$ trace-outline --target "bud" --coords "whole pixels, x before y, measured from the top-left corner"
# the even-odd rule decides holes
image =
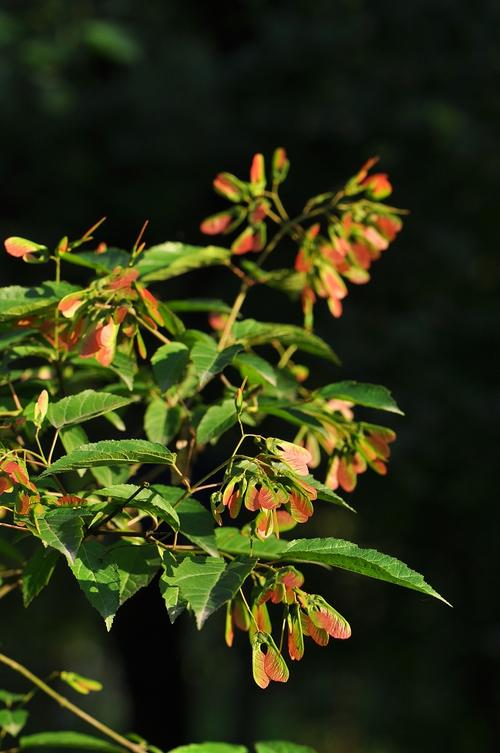
[[[92,692],[97,692],[101,690],[103,686],[100,682],[87,678],[73,672],[62,671],[60,674],[60,679],[65,682],[77,692],[86,695]]]
[[[37,427],[40,428],[46,416],[48,408],[49,400],[49,396],[47,390],[43,389],[36,402],[34,410],[34,422]]]
[[[287,158],[285,149],[281,148],[277,148],[274,152],[272,162],[272,167],[273,181],[275,185],[281,184],[286,178],[289,170],[290,164]]]
[[[233,202],[240,202],[247,194],[247,189],[244,183],[230,173],[219,173],[214,180],[213,185],[216,192]]]

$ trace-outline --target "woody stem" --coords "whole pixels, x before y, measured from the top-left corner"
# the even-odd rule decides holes
[[[4,654],[0,653],[0,662],[15,672],[25,677],[28,681],[54,700],[62,707],[77,716],[85,722],[133,753],[144,753],[144,746],[135,744],[103,723],[99,721],[64,697],[24,666]]]

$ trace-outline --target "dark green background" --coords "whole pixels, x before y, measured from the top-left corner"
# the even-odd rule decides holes
[[[493,0],[472,4],[464,0],[376,1],[371,0],[244,2],[28,0],[2,3],[0,13],[1,233],[25,236],[49,245],[66,233],[75,236],[104,214],[110,217],[102,236],[112,244],[130,246],[145,217],[151,219],[147,242],[170,240],[200,242],[199,219],[224,205],[209,188],[213,175],[222,168],[244,175],[253,152],[285,145],[293,162],[284,200],[297,210],[309,194],[335,187],[369,156],[379,154],[396,187],[394,202],[411,210],[403,235],[375,267],[372,284],[351,290],[341,322],[322,314],[318,331],[334,345],[346,365],[339,371],[310,360],[315,382],[347,377],[386,384],[393,390],[407,417],[389,421],[400,435],[387,479],[364,477],[351,500],[360,512],[355,519],[331,510],[317,517],[310,532],[342,536],[400,557],[425,575],[456,607],[452,610],[411,592],[336,572],[310,576],[353,625],[353,639],[322,649],[311,647],[287,684],[262,692],[251,683],[249,651],[243,640],[231,652],[224,647],[220,617],[199,634],[186,618],[172,630],[154,589],[126,605],[109,637],[63,569],[54,586],[25,614],[15,596],[0,603],[0,636],[4,648],[42,674],[62,665],[104,678],[109,693],[88,706],[123,729],[133,727],[161,746],[210,738],[244,742],[260,737],[282,737],[316,746],[323,753],[486,753],[497,749],[499,710],[498,540],[493,479],[497,464],[498,403],[494,403],[498,286],[500,5]],[[172,282],[164,295],[234,295],[233,282],[217,270]],[[251,299],[247,311],[270,320],[299,319],[298,310],[277,294]],[[3,259],[3,282],[22,282],[40,270]],[[60,711],[43,705],[40,723],[61,727],[70,722]]]

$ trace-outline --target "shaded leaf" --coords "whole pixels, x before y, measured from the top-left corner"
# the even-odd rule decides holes
[[[181,533],[194,544],[213,556],[218,556],[218,551],[215,535],[213,518],[211,514],[201,503],[194,499],[190,498],[186,498],[176,506],[176,510],[179,516]]]
[[[199,247],[176,242],[167,242],[150,248],[142,252],[137,268],[143,281],[153,281],[164,280],[181,275],[191,270],[208,266],[223,265],[228,263],[231,255],[229,250],[215,246]]]
[[[200,445],[208,442],[212,439],[217,438],[237,423],[237,415],[235,405],[233,400],[227,400],[219,405],[214,405],[209,407],[198,425],[196,431],[197,441]]]
[[[97,253],[92,251],[74,252],[62,255],[61,258],[65,262],[95,270],[99,274],[105,274],[111,272],[118,266],[125,268],[129,266],[130,256],[129,252],[116,248],[107,248],[105,252],[101,253]]]
[[[231,363],[235,355],[241,350],[241,346],[235,345],[231,346],[220,352],[218,351],[216,341],[211,339],[197,342],[193,347],[190,354],[201,389],[217,374],[223,371],[226,366]]]
[[[28,750],[42,748],[54,748],[73,749],[85,751],[97,751],[101,753],[124,753],[125,749],[101,739],[82,733],[70,731],[57,731],[53,732],[43,732],[21,737],[19,741],[19,746],[21,750]]]
[[[388,389],[382,386],[348,380],[327,385],[318,390],[319,394],[326,399],[330,399],[335,398],[352,402],[355,404],[399,414],[404,415],[397,405]]]
[[[170,387],[176,384],[182,379],[189,360],[189,352],[187,346],[179,342],[173,342],[159,347],[153,355],[151,361],[155,378],[163,393]]]
[[[22,593],[24,606],[28,607],[33,600],[43,589],[50,581],[58,560],[58,553],[52,549],[46,550],[42,547],[38,547],[24,569],[22,577]]]
[[[169,751],[169,753],[248,753],[248,749],[244,746],[219,742],[205,742],[203,743],[191,744],[180,746]]]
[[[216,539],[219,550],[230,554],[250,556],[261,559],[270,560],[279,559],[287,547],[288,542],[272,537],[262,541],[256,538],[251,538],[242,534],[238,528],[227,526],[215,530]]]
[[[272,365],[263,358],[253,353],[244,353],[237,356],[234,360],[234,365],[239,369],[242,376],[247,378],[250,384],[269,384],[273,386],[277,386],[277,376],[276,371]]]
[[[200,312],[223,313],[230,313],[231,307],[223,301],[218,299],[211,299],[200,298],[196,299],[169,300],[168,305],[174,312]]]
[[[284,741],[261,741],[255,743],[256,753],[316,753],[311,747],[306,746]]]
[[[327,343],[319,337],[297,326],[279,323],[264,323],[249,318],[240,322],[235,323],[233,330],[234,337],[248,345],[256,346],[269,343],[276,340],[285,345],[295,345],[298,349],[326,359],[338,364],[339,360],[337,356]]]
[[[83,542],[73,563],[70,567],[82,590],[91,604],[104,619],[107,629],[111,628],[114,616],[120,605],[120,573],[117,565],[107,559],[106,552],[107,548],[97,541],[93,540]]]
[[[412,589],[434,597],[448,604],[432,587],[427,584],[422,576],[397,559],[372,549],[362,549],[349,541],[333,538],[313,538],[311,539],[299,539],[289,542],[285,551],[281,554],[281,559],[303,562],[322,563]]]
[[[163,399],[159,398],[154,398],[149,404],[146,410],[144,418],[144,429],[148,440],[159,443],[164,445],[169,443],[179,430],[181,422],[181,417],[182,413],[179,406],[169,407]]]

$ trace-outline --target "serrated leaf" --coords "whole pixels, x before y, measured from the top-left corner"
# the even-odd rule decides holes
[[[83,541],[73,564],[69,565],[83,592],[91,604],[104,619],[107,629],[110,630],[114,616],[120,605],[120,574],[116,563],[108,561],[106,554],[106,547],[96,540]]]
[[[121,606],[139,590],[149,584],[160,568],[161,562],[156,546],[149,544],[143,544],[137,545],[124,541],[120,541],[107,547],[104,557],[106,561],[112,562],[117,566],[119,573],[119,605]]]
[[[294,345],[300,350],[307,352],[338,364],[340,363],[338,357],[327,343],[316,335],[310,333],[298,326],[280,323],[265,323],[250,319],[235,323],[233,327],[233,334],[235,338],[247,345],[255,346],[269,343],[275,340],[286,346]]]
[[[175,461],[175,455],[162,445],[144,440],[128,439],[126,440],[105,440],[95,443],[86,444],[57,460],[42,473],[39,478],[81,468],[89,468],[112,465],[128,465],[136,463],[142,464],[146,463],[172,465]]]
[[[162,392],[181,381],[187,366],[189,358],[189,352],[187,347],[183,343],[177,342],[174,342],[160,346],[152,356],[151,361],[155,378]]]
[[[153,281],[164,280],[181,275],[191,270],[214,265],[224,265],[229,262],[231,253],[228,249],[212,246],[201,247],[175,242],[167,242],[150,248],[143,252],[136,267],[143,281]]]
[[[172,527],[174,531],[178,531],[180,523],[178,514],[173,505],[176,500],[182,493],[182,489],[175,487],[165,487],[160,485],[139,491],[140,487],[133,484],[117,484],[112,486],[101,489],[95,490],[94,494],[100,496],[107,497],[125,502],[130,499],[130,505],[166,522]],[[169,493],[164,491],[169,488],[174,489],[178,496],[169,499]]]
[[[9,286],[0,288],[0,322],[15,319],[24,316],[41,314],[45,310],[52,308],[66,295],[80,289],[66,282],[57,283],[49,281],[42,283],[36,287],[26,288],[19,286]]]
[[[75,395],[69,396],[49,405],[47,416],[50,423],[56,428],[60,428],[82,423],[110,411],[129,405],[132,401],[128,398],[104,392],[99,392],[89,389]]]
[[[388,389],[383,386],[349,380],[326,385],[317,391],[321,396],[328,400],[334,398],[349,401],[355,404],[363,406],[404,415],[397,405]]]
[[[144,418],[144,429],[148,440],[165,445],[169,443],[179,430],[181,422],[182,409],[178,406],[169,407],[163,399],[159,398],[154,398],[149,404],[146,410]]]
[[[191,360],[194,365],[200,388],[202,388],[217,374],[223,371],[225,367],[231,363],[235,355],[241,350],[241,346],[237,345],[231,346],[220,352],[217,349],[217,345],[215,341],[211,339],[210,340],[197,342],[193,347],[190,354]]]
[[[37,530],[44,545],[49,546],[63,554],[71,564],[74,562],[76,553],[82,541],[83,535],[83,522],[77,510],[70,508],[59,508],[48,511],[42,516],[36,518]]]
[[[204,444],[215,438],[219,437],[226,431],[236,424],[237,420],[236,408],[233,400],[227,400],[219,405],[210,406],[205,413],[197,427],[196,434],[198,444]]]
[[[62,748],[66,750],[73,749],[84,751],[97,751],[101,753],[124,753],[126,749],[95,737],[82,733],[70,731],[56,731],[54,732],[45,732],[37,733],[27,736],[22,736],[19,740],[19,746],[21,750],[27,750],[43,748]]]
[[[254,561],[247,559],[239,561],[235,560],[227,564],[221,557],[198,557],[186,558],[174,569],[170,585],[177,586],[181,596],[189,605],[196,615],[197,628],[201,629],[205,621],[218,609],[230,600],[242,585],[254,566]]]
[[[218,556],[217,544],[215,536],[214,523],[211,513],[199,502],[192,498],[186,498],[176,506],[176,510],[179,516],[180,524],[180,532],[194,544],[213,556]]]
[[[433,588],[426,583],[422,575],[411,569],[405,564],[395,558],[372,549],[362,549],[352,542],[334,538],[314,538],[310,539],[299,539],[289,542],[280,558],[300,562],[322,563],[412,589],[434,597],[448,604]]]
[[[164,600],[170,622],[174,624],[177,618],[183,613],[187,606],[187,602],[181,597],[179,586],[171,585],[174,573],[174,570],[177,566],[177,561],[171,552],[166,550],[161,550],[161,554],[163,570],[159,580],[159,584],[160,592]]]
[[[0,728],[8,734],[14,737],[17,736],[25,725],[28,718],[28,712],[23,709],[12,710],[10,709],[0,709]]]
[[[234,360],[234,365],[239,369],[242,376],[247,378],[251,384],[269,384],[273,386],[277,386],[277,376],[276,371],[272,365],[263,358],[253,353],[244,353],[237,356]]]
[[[224,526],[216,529],[215,533],[218,549],[229,554],[242,555],[267,560],[272,560],[279,559],[287,547],[288,542],[283,540],[272,537],[262,541],[256,538],[251,538],[242,534],[238,528],[228,526]]]
[[[49,582],[51,578],[58,561],[58,553],[52,549],[46,550],[42,547],[38,547],[34,554],[30,559],[24,569],[22,576],[22,593],[24,606],[28,607],[33,600],[45,587]]]

